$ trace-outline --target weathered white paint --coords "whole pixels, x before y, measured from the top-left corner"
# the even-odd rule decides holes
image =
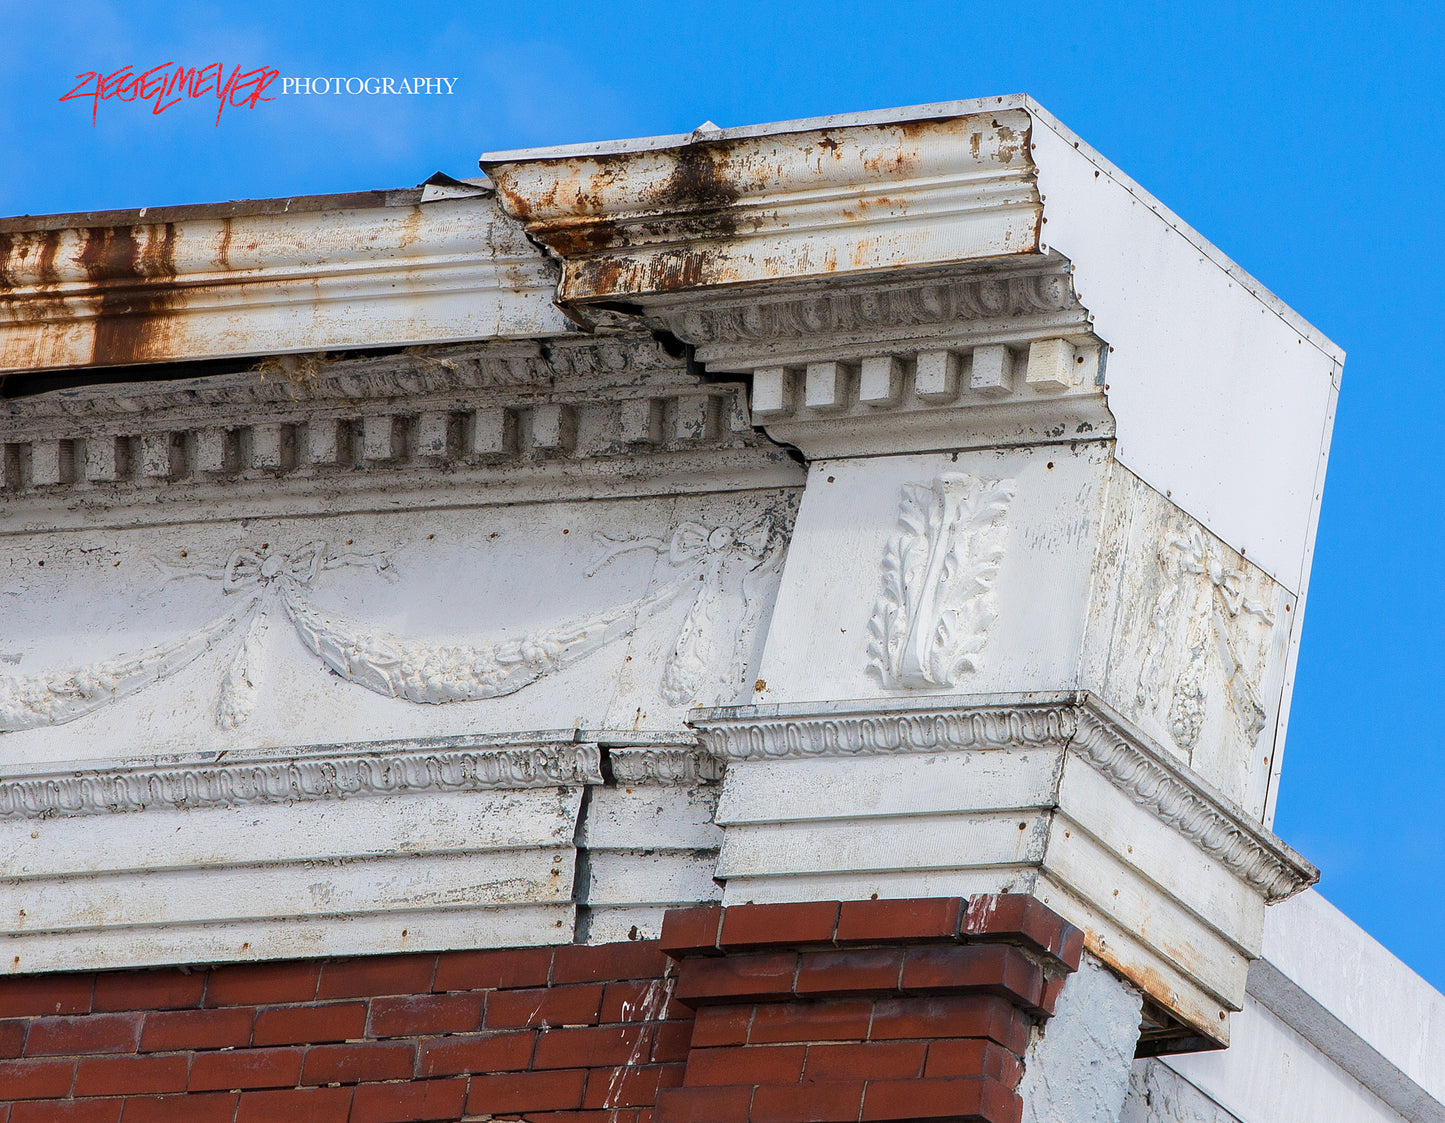
[[[17,658],[0,669],[0,729],[6,763],[30,762],[454,735],[476,729],[679,727],[690,705],[743,698],[756,675],[757,630],[766,619],[777,575],[759,556],[777,548],[791,515],[787,493],[746,491],[683,504],[668,498],[579,504],[559,502],[483,510],[278,520],[239,520],[132,530],[102,530],[13,538],[0,570],[7,650]],[[33,686],[47,676],[95,666],[124,666],[129,685],[93,712],[74,717],[65,692]],[[488,662],[523,640],[562,644],[578,628],[594,629],[586,643],[565,642],[558,664],[537,663],[526,677],[502,680],[489,698]],[[245,719],[221,719],[222,692],[253,618],[267,625],[249,659],[253,701]],[[330,635],[363,645],[379,633],[386,650],[368,657],[332,652]],[[403,653],[418,668],[407,683],[389,677],[391,652]],[[741,545],[721,529],[749,527],[764,537]],[[158,653],[193,640],[185,659],[165,661]],[[265,567],[286,565],[298,574],[291,585]],[[679,552],[669,545],[678,533],[688,537]],[[476,672],[447,664],[464,656]]]
[[[1129,1087],[1129,1071],[1139,1033],[1140,995],[1087,953],[1077,973],[1067,979],[1054,1014],[1035,1035],[1024,1058],[1024,1072],[1019,1089],[1025,1123],[1117,1123]]]
[[[831,460],[812,465],[759,674],[758,702],[897,697],[954,690],[961,694],[1086,689],[1096,693],[1256,818],[1265,814],[1273,751],[1268,737],[1281,703],[1288,641],[1295,628],[1294,597],[1112,459],[1107,444],[1082,444]],[[933,644],[945,620],[956,620],[946,677],[922,667],[910,645]],[[938,582],[947,551],[960,551],[955,588]],[[938,561],[912,572],[904,555]]]
[[[488,338],[530,338],[563,335],[576,329],[550,300],[556,270],[488,196],[420,203],[419,193],[398,192],[383,205],[361,205],[343,195],[336,207],[288,209],[255,206],[176,208],[173,213],[120,212],[106,216],[76,216],[72,226],[42,220],[33,231],[10,231],[5,238],[7,289],[16,297],[0,310],[0,371],[100,366]],[[131,297],[117,303],[115,289],[129,284]]]
[[[652,937],[672,904],[1029,892],[1084,928],[1090,957],[1028,1058],[1024,1100],[1031,1119],[1116,1119],[1143,993],[1221,1044],[1241,1003],[1233,1050],[1136,1072],[1147,1120],[1152,1089],[1212,1122],[1384,1117],[1374,1095],[1411,1117],[1439,1121],[1437,1002],[1310,905],[1265,942],[1258,967],[1265,902],[1297,890],[1313,871],[1268,833],[1339,362],[1335,348],[1040,109],[1024,96],[491,158],[510,219],[482,187],[448,199],[246,207],[90,222],[45,220],[19,238],[17,314],[0,325],[0,359],[32,369],[428,342],[421,352],[368,359],[269,359],[239,376],[61,391],[6,406],[0,583],[0,902],[19,971]],[[85,254],[125,273],[131,243],[149,294],[142,329],[123,339]],[[482,784],[458,753],[549,746]],[[698,199],[687,163],[706,162],[724,198]],[[1365,1002],[1364,977],[1411,998]],[[1336,931],[1339,958],[1315,953],[1322,930]],[[802,450],[806,474],[772,440]]]
[[[1136,1061],[1130,1075],[1130,1089],[1119,1118],[1121,1123],[1245,1123],[1205,1095],[1161,1061],[1147,1058]]]
[[[1200,1034],[1224,1043],[1228,1038],[1227,1014],[1244,1000],[1249,957],[1258,954],[1265,901],[1295,891],[1313,875],[1311,869],[1170,755],[1089,696],[931,696],[904,702],[781,705],[700,711],[695,719],[708,749],[730,761],[715,819],[724,829],[717,874],[726,881],[725,902],[805,900],[827,894],[848,897],[1031,892],[1085,931],[1090,950]]]

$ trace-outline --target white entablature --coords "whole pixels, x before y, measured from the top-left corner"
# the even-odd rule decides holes
[[[1309,884],[1316,871],[1269,833],[1340,354],[1028,98],[1004,98],[642,141],[485,156],[491,183],[383,198],[6,222],[0,350],[22,389],[80,383],[6,401],[0,689],[0,829],[10,840],[1,891],[37,901],[12,928],[14,971],[654,935],[663,908],[696,901],[1032,892],[1087,930],[1092,952],[1148,995],[1171,1032],[1222,1043],[1260,946],[1264,906]],[[98,818],[117,841],[95,846]]]

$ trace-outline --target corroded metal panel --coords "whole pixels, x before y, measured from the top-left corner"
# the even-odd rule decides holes
[[[427,202],[408,196],[384,206],[355,206],[353,197],[340,197],[338,209],[298,207],[295,213],[266,206],[229,214],[234,208],[182,208],[149,216],[145,211],[54,219],[16,219],[0,223],[0,371],[42,370],[467,340],[565,334],[572,326],[550,300],[556,271],[487,196]]]
[[[1030,117],[1019,109],[921,121],[906,121],[769,136],[709,140],[702,136],[679,147],[588,155],[483,158],[483,166],[497,183],[500,199],[532,236],[565,260],[560,296],[565,301],[599,301],[723,285],[813,277],[1038,253],[1043,212],[1029,149]]]

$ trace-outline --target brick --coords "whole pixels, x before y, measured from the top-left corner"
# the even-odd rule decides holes
[[[188,1089],[194,1091],[291,1087],[298,1083],[302,1066],[303,1050],[295,1048],[271,1048],[202,1053],[193,1058]]]
[[[6,1061],[3,1070],[4,1081],[3,1092],[7,1099],[16,1100],[61,1097],[70,1091],[74,1078],[76,1065],[73,1060],[54,1060],[20,1061]]]
[[[868,1082],[861,1119],[869,1123],[881,1123],[885,1121],[978,1120],[982,1123],[1017,1123],[1021,1116],[1021,1103],[1013,1092],[986,1078],[955,1078],[951,1079]]]
[[[719,1086],[768,1083],[773,1084],[796,1083],[802,1076],[807,1047],[795,1045],[773,1045],[694,1049],[688,1059],[684,1085],[689,1086]]]
[[[239,1107],[235,1117],[235,1123],[346,1123],[350,1115],[354,1089],[350,1087],[336,1088],[312,1088],[246,1092],[241,1094]]]
[[[205,972],[184,973],[174,969],[155,970],[100,973],[97,977],[91,1009],[95,1011],[145,1011],[199,1007],[206,984]]]
[[[545,986],[549,980],[553,949],[548,947],[526,949],[452,952],[440,954],[432,988],[436,992],[463,990],[504,989]]]
[[[612,982],[605,985],[599,1018],[601,1024],[657,1020],[663,1017],[670,1000],[670,989],[664,980],[658,979]],[[684,1016],[691,1016],[690,1010]]]
[[[978,895],[970,899],[960,927],[960,934],[972,940],[998,940],[1018,943],[1059,960],[1070,971],[1077,971],[1083,946],[1083,933],[1035,898],[1024,894]]]
[[[753,1088],[749,1086],[725,1087],[691,1087],[660,1089],[652,1123],[748,1123]]]
[[[754,1123],[797,1123],[801,1120],[849,1121],[857,1119],[864,1092],[864,1082],[860,1080],[825,1083],[761,1086],[756,1089],[751,1106],[750,1120]]]
[[[327,999],[428,993],[431,989],[436,967],[436,955],[369,957],[325,963],[321,969],[317,998],[321,1000]]]
[[[655,940],[600,945],[571,945],[558,947],[554,950],[551,978],[552,985],[583,982],[661,978],[669,963]]]
[[[403,1084],[364,1084],[356,1086],[349,1123],[396,1123],[427,1120],[455,1120],[460,1118],[467,1093],[467,1080],[456,1079]]]
[[[640,1113],[637,1109],[621,1108],[617,1109],[586,1109],[574,1111],[528,1113],[527,1120],[537,1123],[636,1123]]]
[[[488,997],[484,1024],[489,1028],[506,1028],[573,1025],[592,1025],[597,1023],[604,988],[597,984],[491,992]]]
[[[845,901],[841,905],[835,939],[837,943],[897,943],[956,939],[964,905],[960,897],[893,900],[873,900]]]
[[[947,1039],[930,1042],[923,1075],[927,1077],[987,1076],[1010,1088],[1017,1087],[1022,1074],[1022,1064],[1018,1058],[993,1042],[980,1039]]]
[[[370,1002],[370,1037],[383,1037],[451,1033],[472,1031],[480,1028],[485,1000],[484,993],[460,993],[376,998]]]
[[[702,954],[716,954],[723,912],[722,905],[713,904],[694,908],[668,910],[665,914],[658,946],[663,952],[673,958]]]
[[[569,1110],[581,1107],[588,1073],[582,1069],[524,1073],[472,1076],[466,1107],[467,1113],[489,1115],[524,1112],[529,1114],[549,1110]]]
[[[672,1062],[685,1061],[692,1045],[694,1023],[690,1020],[684,1021],[663,1023],[656,1028],[651,1058],[655,1062]]]
[[[588,1076],[583,1103],[585,1108],[612,1109],[654,1105],[663,1071],[663,1066],[647,1065],[631,1065],[623,1067],[594,1069]]]
[[[114,1056],[82,1059],[78,1062],[73,1094],[77,1096],[101,1096],[179,1092],[187,1087],[188,1058],[184,1056]]]
[[[1032,1009],[1038,1009],[1043,997],[1043,971],[1017,947],[1005,945],[921,948],[909,950],[905,961],[902,976],[904,990],[938,993],[972,991],[1000,994]]]
[[[365,1031],[367,1009],[365,1003],[354,1002],[309,1006],[275,1007],[259,1011],[254,1024],[252,1041],[254,1045],[306,1044],[343,1041],[362,1037]]]
[[[30,1021],[26,1019],[14,1019],[0,1020],[0,1059],[18,1058],[22,1055]]]
[[[870,1040],[931,1039],[946,1037],[986,1037],[1021,1056],[1028,1043],[1031,1023],[1028,1017],[1005,1000],[994,996],[970,996],[879,1000],[875,1005],[870,1034]]]
[[[688,960],[681,965],[678,983],[674,993],[678,1000],[689,1006],[718,1001],[734,1003],[742,1000],[791,995],[798,955],[790,952],[709,959]]]
[[[838,1044],[817,1044],[809,1046],[803,1076],[804,1082],[825,1082],[852,1079],[889,1079],[918,1077],[923,1071],[927,1049],[927,1042],[906,1041]]]
[[[321,1045],[308,1049],[305,1055],[300,1084],[311,1085],[352,1083],[412,1078],[415,1068],[415,1046],[409,1043],[391,1042],[386,1043],[366,1042],[361,1044]]]
[[[719,944],[725,949],[767,946],[832,943],[840,907],[838,902],[804,902],[796,903],[733,906],[725,909]]]
[[[652,1027],[647,1024],[590,1028],[558,1029],[544,1032],[538,1040],[532,1064],[533,1069],[557,1069],[610,1066],[637,1063],[649,1055],[652,1042]]]
[[[212,970],[208,978],[203,1002],[205,1006],[252,1005],[275,1003],[312,1001],[315,997],[321,966],[317,961],[236,965]]]
[[[122,1014],[96,1014],[40,1018],[32,1022],[26,1045],[26,1056],[44,1056],[136,1052],[143,1016],[139,1013]]]
[[[864,998],[759,1006],[754,1014],[748,1039],[750,1043],[862,1040],[867,1036],[873,1010],[872,1003]]]
[[[84,1013],[90,1011],[94,982],[94,975],[40,975],[0,978],[0,1018]]]
[[[47,1101],[23,1101],[13,1105],[10,1118],[12,1123],[118,1123],[124,1102],[121,1098]]]
[[[748,1004],[733,1006],[714,1006],[704,1007],[698,1011],[694,1022],[691,1042],[692,1046],[720,1046],[744,1044],[748,1038],[748,1032],[753,1016],[753,1006]]]
[[[216,1093],[129,1097],[125,1101],[122,1123],[232,1123],[238,1099],[237,1093]]]
[[[904,957],[901,949],[867,949],[857,950],[803,953],[799,957],[799,968],[794,990],[798,995],[843,995],[859,993],[896,993]]]
[[[160,1011],[146,1015],[140,1039],[140,1051],[152,1052],[225,1048],[249,1045],[256,1011],[252,1007],[229,1007],[216,1009]]]
[[[515,1033],[501,1033],[482,1036],[451,1037],[421,1043],[417,1072],[422,1076],[432,1076],[519,1071],[529,1068],[538,1034],[534,1030]]]

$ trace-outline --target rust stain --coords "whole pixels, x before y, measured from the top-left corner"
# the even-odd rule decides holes
[[[566,164],[558,168],[542,196],[527,201],[503,173],[501,191],[508,208],[526,223],[531,234],[563,258],[585,257],[644,238],[673,239],[683,227],[690,239],[722,239],[736,233],[738,218],[733,208],[750,176],[759,172],[745,162],[730,160],[728,147],[701,141],[676,150],[667,178],[635,200],[641,214],[624,222],[596,217],[607,205],[609,191],[627,178],[626,157],[600,157],[583,165]],[[646,265],[647,291],[669,291],[715,280],[709,249],[672,253]],[[615,263],[589,261],[577,264],[575,281],[567,288],[596,297],[631,290],[640,279],[635,270],[641,263],[627,256]],[[554,217],[559,198],[568,213]]]
[[[229,253],[233,231],[231,217],[226,217],[221,220],[222,224],[222,232],[214,259],[220,269],[228,271],[232,268],[229,259]]]
[[[404,248],[416,243],[420,239],[423,216],[421,206],[411,207],[402,221],[402,229],[399,242],[399,247]]]
[[[81,231],[81,248],[77,261],[98,291],[98,302],[90,361],[92,365],[123,365],[164,355],[175,324],[169,317],[176,292],[169,284],[176,276],[174,257],[176,230],[174,222],[160,225],[88,228]]]
[[[60,230],[52,229],[41,232],[40,236],[41,246],[37,274],[42,285],[53,285],[59,282],[59,274],[55,264],[55,260],[60,246]]]
[[[1212,1020],[1206,1012],[1184,1002],[1176,987],[1159,971],[1147,965],[1136,962],[1127,962],[1091,930],[1085,929],[1085,944],[1087,949],[1117,971],[1170,1013],[1207,1038],[1228,1045],[1228,1022],[1220,1020]]]

